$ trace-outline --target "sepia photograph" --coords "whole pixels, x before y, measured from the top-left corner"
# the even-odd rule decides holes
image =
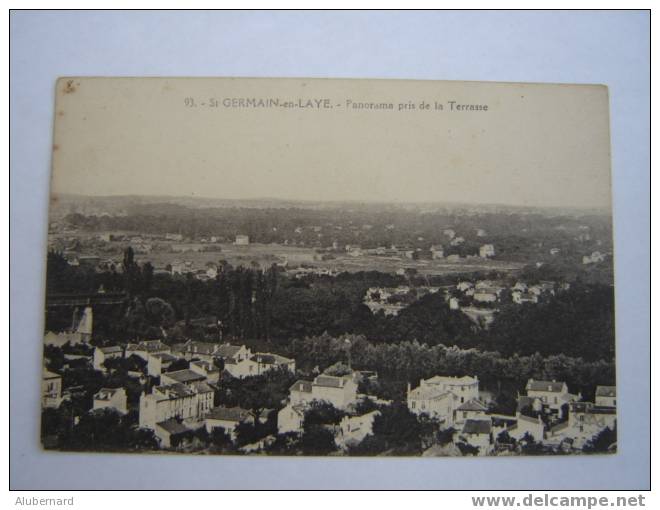
[[[40,436],[45,451],[207,455],[473,457],[590,455],[617,453],[617,396],[609,107],[608,87],[596,85],[409,80],[268,78],[117,78],[63,77],[56,82],[45,288]]]

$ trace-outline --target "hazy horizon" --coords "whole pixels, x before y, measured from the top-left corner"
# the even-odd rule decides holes
[[[60,197],[109,200],[116,199],[147,199],[155,203],[166,203],[170,201],[198,200],[212,202],[276,202],[305,205],[348,204],[375,206],[435,206],[439,207],[474,208],[482,207],[487,208],[498,207],[516,209],[528,209],[587,212],[599,214],[611,215],[611,207],[550,206],[522,205],[500,202],[482,203],[453,201],[455,202],[443,201],[409,201],[405,202],[401,201],[351,200],[350,199],[326,200],[299,199],[280,197],[260,197],[256,196],[239,198],[223,197],[214,197],[206,195],[172,195],[150,194],[100,194],[96,195],[79,193],[64,193],[55,194]]]

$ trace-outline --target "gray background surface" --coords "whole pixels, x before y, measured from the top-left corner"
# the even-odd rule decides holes
[[[408,488],[449,489],[648,488],[650,483],[650,277],[649,14],[642,12],[193,12],[14,12],[11,16],[10,223],[10,304],[10,472],[12,489],[140,488]],[[55,79],[63,75],[134,76],[228,76],[394,78],[575,83],[600,83],[610,86],[617,307],[617,348],[619,407],[619,455],[599,457],[446,459],[307,459],[44,453],[39,448],[39,400],[48,191]]]

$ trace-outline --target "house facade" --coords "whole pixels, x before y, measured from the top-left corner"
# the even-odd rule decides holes
[[[107,347],[96,347],[93,354],[93,361],[92,363],[95,370],[106,371],[104,363],[107,359],[114,359],[123,357],[123,349],[119,346],[109,346]]]
[[[128,411],[126,390],[123,388],[103,388],[93,396],[93,410],[102,409],[111,409],[121,414],[126,414]]]
[[[313,401],[326,402],[331,404],[338,409],[345,409],[349,406],[357,403],[357,384],[352,375],[336,376],[321,374],[312,381],[299,380],[290,387],[289,402],[294,405],[306,405]]]
[[[526,386],[527,397],[538,398],[544,407],[552,414],[554,415],[561,420],[564,416],[563,406],[580,399],[580,395],[571,395],[565,382],[550,381],[529,379]]]
[[[612,407],[616,407],[616,386],[597,386],[595,396],[595,404],[598,406]]]
[[[278,411],[277,420],[278,434],[293,433],[302,434],[305,414],[305,406],[301,404],[297,404],[295,405],[289,402],[285,407]]]
[[[149,376],[156,377],[160,377],[161,373],[165,370],[169,369],[172,363],[178,360],[179,358],[167,352],[162,352],[164,353],[149,354],[147,358],[147,372]]]
[[[237,362],[236,358],[229,358],[225,360],[225,370],[234,377],[241,379],[243,378],[261,375],[271,370],[282,368],[288,369],[291,373],[295,373],[295,361],[291,359],[275,354],[266,353],[256,353]]]
[[[206,414],[204,420],[206,429],[208,433],[212,433],[214,429],[220,427],[224,429],[226,433],[230,435],[232,441],[236,441],[235,427],[241,423],[254,423],[254,416],[250,411],[239,407],[229,407],[220,406],[212,409]]]
[[[373,411],[371,412],[357,416],[344,416],[339,425],[339,429],[335,441],[340,448],[343,448],[360,443],[364,438],[373,433],[373,425],[375,418],[381,414],[380,411]]]
[[[140,398],[139,427],[154,430],[155,424],[171,419],[177,419],[182,422],[194,425],[202,421],[206,413],[212,409],[214,392],[212,388],[204,382],[186,384],[178,383],[153,387],[152,393],[148,394],[143,393]]]
[[[464,424],[459,434],[459,440],[479,449],[478,455],[487,455],[492,449],[493,440],[491,432],[491,420],[467,420]]]
[[[135,343],[130,343],[126,345],[125,356],[127,358],[133,355],[135,355],[147,362],[150,354],[171,353],[171,347],[158,340],[148,340],[146,341],[142,341]]]

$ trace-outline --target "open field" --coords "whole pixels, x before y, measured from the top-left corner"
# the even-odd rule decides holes
[[[520,263],[475,258],[463,259],[457,262],[449,262],[444,259],[416,261],[402,257],[388,257],[372,255],[352,256],[341,253],[332,255],[336,258],[321,261],[321,255],[311,248],[271,244],[253,244],[246,246],[239,246],[231,244],[221,244],[221,251],[207,252],[192,251],[171,253],[167,252],[155,252],[137,255],[137,260],[141,262],[150,261],[155,267],[162,267],[175,261],[191,261],[196,268],[201,268],[208,262],[217,262],[223,259],[235,266],[241,265],[248,266],[254,262],[265,268],[273,263],[282,263],[286,261],[289,268],[304,265],[349,272],[370,271],[374,270],[389,273],[393,273],[402,268],[413,268],[422,274],[447,274],[463,272],[488,271],[494,270],[515,272],[524,265]]]

